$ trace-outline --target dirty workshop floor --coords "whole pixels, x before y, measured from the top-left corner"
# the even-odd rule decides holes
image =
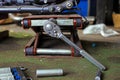
[[[44,58],[29,56],[25,56],[23,50],[26,43],[31,39],[34,34],[31,30],[23,30],[23,29],[12,24],[13,25],[3,25],[3,27],[0,27],[0,30],[8,29],[10,32],[10,37],[4,40],[0,41],[0,67],[11,67],[22,66],[28,68],[28,69],[26,73],[34,79],[32,80],[94,80],[97,70],[98,69],[84,58],[78,57],[70,57],[52,58]],[[95,42],[96,46],[93,47],[91,46],[93,42],[83,41],[82,43],[84,48],[95,58],[103,64],[108,68],[107,70],[103,72],[103,79],[101,80],[120,80],[120,42],[111,43],[107,42]],[[36,69],[51,69],[58,68],[62,68],[66,74],[66,75],[58,77],[42,77],[36,78],[36,77],[35,73]]]

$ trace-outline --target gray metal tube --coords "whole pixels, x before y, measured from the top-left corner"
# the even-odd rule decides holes
[[[49,11],[48,7],[43,7],[45,8],[40,7],[30,6],[18,6],[20,7],[16,6],[3,6],[1,7],[0,8],[0,13],[19,13],[20,12],[25,13],[23,12],[27,13],[27,12],[31,13],[35,12],[34,13],[36,12],[40,12],[44,10],[44,14],[45,12],[49,12]]]
[[[46,69],[44,70],[36,70],[36,76],[38,77],[51,76],[62,76],[63,74],[63,70],[61,69]]]
[[[56,19],[57,24],[60,26],[74,26],[73,21],[74,23],[73,19]],[[41,20],[31,20],[31,26],[34,27],[43,26],[44,24],[48,19],[43,19]]]
[[[50,55],[54,54],[53,55],[57,54],[66,55],[71,55],[72,51],[71,50],[61,49],[42,49],[38,48],[36,52],[38,53],[36,54],[45,54],[43,55],[48,54],[52,54]]]

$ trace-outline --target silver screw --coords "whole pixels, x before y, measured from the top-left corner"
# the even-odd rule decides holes
[[[73,3],[69,1],[67,2],[66,3],[66,7],[69,9],[73,7]]]
[[[58,12],[61,12],[62,10],[63,9],[59,6],[56,8]]]
[[[47,29],[45,30],[51,31],[53,28],[51,24],[47,24],[45,28]]]

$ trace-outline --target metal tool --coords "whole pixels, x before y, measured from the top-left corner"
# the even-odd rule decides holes
[[[61,49],[46,49],[42,48],[44,49],[40,48],[37,48],[36,51],[37,55],[71,55],[72,51],[71,50]],[[26,55],[32,55],[33,53],[33,48],[29,47],[31,48],[26,48],[24,52],[26,52]]]
[[[62,76],[63,74],[63,69],[46,69],[42,70],[36,70],[36,75],[37,77],[50,76]]]
[[[84,57],[89,61],[102,70],[105,70],[106,69],[105,66],[104,66],[95,59],[84,50],[80,48],[66,37],[66,36],[63,35],[61,31],[59,26],[56,24],[55,25],[55,20],[51,18],[52,19],[50,19],[47,21],[45,23],[43,27],[44,30],[49,36],[61,39],[62,40],[68,44],[73,47],[80,52],[78,53],[80,54]]]
[[[98,70],[97,74],[96,75],[95,80],[101,80],[102,72],[103,71]]]
[[[55,54],[58,55],[56,54],[61,55],[59,54],[63,55],[61,54],[66,55],[71,55],[72,51],[71,53],[71,50],[61,49],[37,49],[37,54],[41,54],[41,56],[43,52],[44,56],[46,53],[46,55],[49,54],[53,55],[52,54],[54,55]]]

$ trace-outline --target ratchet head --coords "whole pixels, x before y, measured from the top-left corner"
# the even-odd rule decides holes
[[[56,24],[55,23],[56,21],[55,20],[51,18],[52,19],[50,19],[44,23],[43,28],[43,29],[48,35],[52,37],[59,38],[62,36],[62,33],[59,26]]]

